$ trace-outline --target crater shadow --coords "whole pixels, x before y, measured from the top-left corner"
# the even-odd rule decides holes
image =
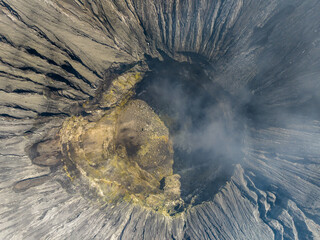
[[[242,146],[243,118],[238,110],[239,104],[233,104],[236,100],[211,80],[205,69],[211,67],[201,58],[194,56],[191,62],[178,62],[165,56],[163,61],[149,58],[148,63],[150,70],[136,88],[136,98],[143,100],[149,104],[169,129],[174,148],[174,160],[173,171],[181,176],[181,196],[187,205],[194,205],[211,200],[218,191],[230,178],[234,169],[233,165],[242,158]]]

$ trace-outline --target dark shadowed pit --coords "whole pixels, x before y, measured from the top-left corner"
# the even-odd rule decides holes
[[[212,85],[212,81],[206,72],[206,68],[210,68],[210,64],[199,56],[192,56],[189,61],[184,63],[178,62],[165,55],[163,61],[149,58],[148,63],[150,70],[137,86],[135,98],[142,99],[150,105],[169,129],[173,141],[174,151],[174,160],[173,171],[181,176],[181,196],[187,205],[196,205],[205,201],[212,200],[213,195],[229,180],[234,168],[234,164],[242,158],[242,149],[244,121],[246,121],[242,109],[246,108],[218,85]]]

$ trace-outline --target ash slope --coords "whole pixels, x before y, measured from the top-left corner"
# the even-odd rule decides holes
[[[215,1],[153,1],[149,0],[121,1],[44,1],[0,0],[0,62],[0,87],[1,143],[0,147],[1,179],[0,235],[3,239],[135,239],[320,239],[319,205],[320,191],[320,122],[318,106],[319,101],[320,75],[320,23],[318,19],[320,4],[317,0],[297,1],[243,1],[239,0]],[[175,59],[191,61],[192,54],[199,55],[210,61],[211,67],[207,71],[213,82],[219,85],[246,106],[247,123],[243,147],[244,157],[238,161],[233,175],[223,188],[207,202],[192,209],[181,218],[171,219],[128,205],[101,209],[91,204],[74,189],[60,186],[68,182],[62,170],[52,172],[50,168],[33,165],[25,152],[25,147],[45,137],[48,129],[58,128],[65,117],[77,113],[78,104],[94,96],[104,81],[105,71],[116,63],[130,64],[144,59],[145,54],[161,59],[161,51]],[[49,180],[24,192],[16,193],[11,188],[16,181],[46,175]]]

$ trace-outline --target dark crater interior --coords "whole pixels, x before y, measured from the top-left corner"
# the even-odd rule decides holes
[[[241,160],[242,135],[244,120],[241,113],[243,106],[238,106],[237,101],[218,85],[213,86],[206,70],[210,65],[200,57],[195,56],[188,62],[179,62],[165,56],[163,61],[149,58],[148,63],[150,70],[143,80],[139,84],[136,90],[136,98],[144,100],[152,107],[169,129],[174,146],[174,173],[181,175],[181,195],[186,204],[195,205],[212,199],[214,195],[229,179],[233,171],[233,162]],[[206,88],[210,84],[210,91]]]

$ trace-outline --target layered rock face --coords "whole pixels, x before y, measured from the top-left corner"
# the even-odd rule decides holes
[[[165,1],[139,0],[107,1],[0,0],[0,199],[0,239],[316,239],[320,238],[320,141],[320,116],[318,107],[320,102],[320,39],[319,2],[315,0],[298,1],[274,0],[265,1],[217,0],[185,1],[169,0]]]

